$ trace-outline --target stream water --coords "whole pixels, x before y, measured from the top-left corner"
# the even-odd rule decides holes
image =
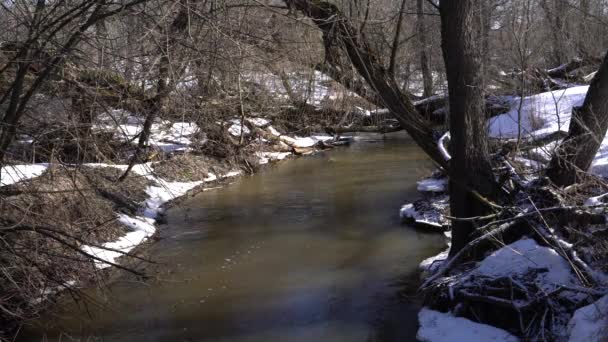
[[[415,287],[417,280],[416,269],[419,262],[444,248],[443,236],[424,234],[399,223],[398,212],[400,205],[417,197],[416,180],[430,172],[432,164],[408,137],[400,136],[382,141],[357,143],[352,146],[282,163],[256,175],[245,177],[226,187],[202,192],[167,212],[167,225],[160,226],[160,241],[150,246],[150,256],[160,264],[148,267],[155,278],[144,283],[126,275],[118,276],[104,293],[88,291],[88,295],[105,305],[76,305],[68,297],[53,316],[22,334],[22,341],[204,341],[415,341],[418,304],[404,289]]]

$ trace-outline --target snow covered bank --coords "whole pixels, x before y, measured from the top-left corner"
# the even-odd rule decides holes
[[[116,241],[110,242],[99,247],[87,246],[82,247],[84,251],[98,258],[95,262],[99,268],[104,268],[116,263],[119,257],[129,252],[156,232],[154,224],[164,205],[174,199],[184,195],[189,191],[210,182],[239,175],[242,171],[229,171],[219,175],[212,173],[208,173],[199,180],[183,182],[164,180],[153,173],[153,163],[146,163],[133,166],[132,172],[149,180],[152,184],[148,186],[145,191],[148,197],[142,205],[142,209],[138,215],[130,216],[123,214],[117,214],[118,220],[129,229],[128,233]],[[198,133],[198,128],[195,124],[185,123],[176,123],[153,126],[153,136],[150,143],[166,152],[189,151],[192,145],[191,136]],[[294,147],[310,148],[312,150],[321,142],[333,140],[333,137],[325,135],[315,135],[307,137],[291,137],[283,134],[270,125],[272,121],[262,118],[251,118],[247,121],[257,127],[263,127],[273,135],[278,136],[292,143]],[[290,152],[259,151],[254,154],[260,165],[275,161],[282,160],[294,153]],[[141,131],[141,122],[137,120],[131,114],[126,120],[135,120],[119,127],[125,132],[124,139],[131,139]],[[252,134],[251,130],[245,126],[241,127],[241,119],[234,119],[229,121],[228,131],[231,135]],[[127,165],[118,165],[98,163],[84,164],[89,167],[111,167],[123,171],[127,169]]]
[[[129,167],[125,164],[137,145],[145,120],[145,116],[123,110],[110,110],[96,116],[92,129],[99,136],[120,146],[120,153],[105,155],[101,153],[90,158],[115,158],[103,163],[94,163],[59,165],[39,164],[6,166],[0,169],[0,187],[34,179],[49,170],[61,169],[61,172],[83,178],[82,183],[88,186],[85,179],[90,176],[102,185],[104,196],[99,193],[86,194],[104,203],[90,209],[74,200],[74,207],[88,213],[98,209],[104,216],[104,222],[111,222],[111,228],[103,229],[96,235],[75,244],[75,248],[95,257],[94,263],[99,268],[105,268],[117,263],[119,257],[126,254],[155,234],[157,218],[166,204],[198,187],[203,187],[208,183],[239,175],[241,171],[232,169],[231,161],[222,159],[206,151],[207,136],[195,122],[159,120],[153,121],[148,142],[150,160],[162,160],[134,165],[128,178],[134,182],[116,183],[117,177]],[[255,165],[261,165],[281,160],[295,154],[307,154],[343,143],[332,136],[325,134],[312,134],[308,136],[298,136],[285,131],[278,121],[273,128],[273,120],[255,115],[242,119],[238,117],[227,117],[215,123],[221,127],[211,127],[213,122],[205,123],[205,127],[211,135],[219,132],[225,136],[224,129],[232,136],[247,136],[243,150],[247,155],[247,169],[255,169]],[[56,186],[53,179],[39,178],[51,193]],[[28,137],[20,137],[22,142],[33,143]],[[77,192],[72,184],[67,191]],[[85,229],[76,223],[77,228]]]
[[[117,240],[112,242],[106,243],[99,247],[86,246],[82,247],[83,251],[96,257],[95,263],[98,268],[105,268],[117,263],[117,259],[126,254],[155,234],[156,230],[155,226],[156,220],[163,210],[163,206],[169,202],[188,193],[191,190],[206,183],[239,175],[242,171],[232,171],[220,176],[213,174],[209,174],[207,178],[201,181],[183,182],[169,182],[155,176],[150,171],[151,169],[149,164],[141,164],[134,168],[134,172],[149,179],[153,184],[148,186],[145,191],[149,197],[146,199],[139,215],[135,216],[130,216],[121,213],[117,213],[118,220],[122,223],[129,229],[128,233]],[[126,169],[127,165],[103,165],[121,169]],[[98,167],[101,165],[94,165]]]

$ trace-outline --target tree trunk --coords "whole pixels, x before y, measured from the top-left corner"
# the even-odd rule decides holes
[[[421,70],[423,81],[423,97],[425,98],[430,97],[433,93],[433,78],[430,63],[430,59],[428,55],[427,38],[426,28],[424,14],[424,8],[423,4],[424,0],[417,0],[417,17],[416,28],[420,51],[420,56]]]
[[[579,174],[588,170],[605,136],[608,125],[608,53],[607,53],[599,70],[592,81],[582,107],[574,108],[570,125],[568,136],[556,150],[546,173],[552,181],[558,185],[563,186],[571,185],[577,181]]]
[[[441,0],[440,11],[442,27],[442,47],[448,83],[449,97],[452,158],[450,162],[450,197],[451,215],[457,217],[472,217],[485,214],[487,209],[472,191],[477,191],[479,195],[492,197],[494,190],[493,174],[489,160],[489,153],[484,111],[485,106],[482,67],[482,46],[480,36],[481,20],[478,11],[483,0]],[[453,255],[469,242],[474,229],[470,222],[454,221],[452,227],[452,247],[449,255]]]

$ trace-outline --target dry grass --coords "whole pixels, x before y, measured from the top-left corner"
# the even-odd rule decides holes
[[[80,249],[83,244],[99,245],[125,234],[125,227],[116,220],[116,212],[133,212],[146,197],[144,190],[148,182],[144,177],[130,177],[121,184],[115,183],[121,171],[113,169],[82,168],[78,169],[55,166],[39,177],[29,182],[0,188],[0,216],[3,224],[0,233],[0,306],[0,326],[7,327],[16,319],[23,321],[32,318],[46,306],[40,305],[40,299],[58,287],[68,286],[67,281],[85,283],[92,280],[101,281],[100,275],[96,272],[91,259],[84,255]]]
[[[202,180],[208,177],[210,173],[217,175],[225,174],[232,169],[231,165],[226,160],[222,161],[201,155],[183,154],[172,156],[169,158],[153,165],[153,172],[159,177],[168,181],[183,181],[181,182]]]

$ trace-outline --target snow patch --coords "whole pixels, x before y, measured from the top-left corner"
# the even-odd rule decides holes
[[[520,98],[514,98],[510,100],[510,110],[506,113],[490,119],[489,132],[490,136],[498,138],[517,138],[518,134],[518,124],[521,123],[521,128],[522,136],[533,136],[538,137],[558,131],[568,132],[572,109],[573,107],[582,105],[589,86],[579,86],[565,89],[542,93],[523,98],[521,105],[521,111],[519,110],[520,102]],[[518,113],[521,113],[521,120],[519,120]]]
[[[83,246],[82,251],[96,257],[95,264],[100,269],[106,268],[116,263],[116,259],[133,249],[155,233],[154,219],[139,216],[133,217],[123,214],[118,214],[118,221],[122,223],[132,230],[116,241],[103,244],[102,247]]]
[[[247,118],[247,121],[254,125],[254,126],[262,128],[270,124],[270,120],[263,118]]]
[[[516,342],[520,340],[506,331],[487,325],[477,323],[461,317],[456,317],[452,315],[431,310],[427,308],[423,308],[418,315],[420,326],[417,334],[417,338],[422,341],[429,342],[453,342],[472,341],[489,342],[489,341]]]
[[[448,258],[450,247],[447,248],[447,249],[434,256],[428,258],[422,261],[419,265],[419,269],[424,272],[434,273],[442,264]]]
[[[152,124],[148,144],[164,152],[189,151],[193,143],[192,137],[200,131],[199,127],[195,123],[187,122],[177,122],[173,123],[170,121],[160,120]],[[139,135],[143,130],[145,118],[122,110],[112,110],[105,115],[101,115],[98,120],[102,123],[94,125],[94,128],[104,131],[113,132],[116,139],[137,144]],[[207,140],[204,136],[199,139],[199,143],[204,144]]]
[[[156,181],[158,185],[148,186],[145,191],[149,197],[146,201],[146,206],[144,210],[144,217],[155,219],[162,211],[161,207],[166,203],[185,194],[190,190],[204,183],[203,181],[183,182],[168,182],[158,178]]]
[[[571,88],[542,93],[523,98],[520,112],[520,98],[515,97],[509,100],[511,107],[507,113],[497,116],[489,120],[489,136],[497,138],[513,139],[518,136],[518,125],[520,121],[522,137],[529,138],[539,138],[558,131],[568,132],[573,107],[582,106],[589,86],[577,86]],[[603,140],[588,172],[608,178],[608,136]],[[531,152],[544,159],[549,160],[554,150],[560,142],[556,141],[541,147],[531,150]],[[521,115],[521,120],[517,119],[519,111]]]
[[[11,165],[2,167],[0,170],[0,186],[4,186],[9,185],[34,178],[39,176],[43,173],[48,169],[49,165],[48,163],[41,163],[39,164]]]
[[[233,119],[229,121],[232,123],[230,127],[229,126],[228,131],[232,136],[239,137],[242,135],[240,134],[247,135],[251,133],[251,132],[249,128],[247,126],[241,125],[241,120],[239,119]]]
[[[472,275],[480,275],[498,278],[503,276],[516,277],[521,277],[526,276],[529,272],[534,270],[538,271],[535,281],[539,287],[546,291],[552,291],[563,285],[568,286],[576,286],[577,282],[572,273],[569,264],[551,248],[540,246],[532,239],[527,238],[517,241],[494,252],[479,263],[477,268],[472,273]]]
[[[569,338],[569,342],[603,341],[608,339],[608,296],[604,296],[597,301],[591,304],[576,310],[568,324]]]

